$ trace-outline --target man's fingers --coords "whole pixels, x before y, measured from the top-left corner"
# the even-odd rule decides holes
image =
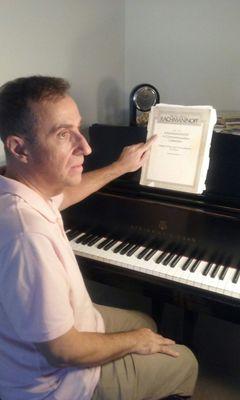
[[[139,149],[140,149],[142,153],[142,158],[141,156],[142,161],[144,161],[149,157],[150,153],[150,149],[155,140],[156,140],[157,136],[158,135],[155,135],[151,137],[147,142],[140,145]]]
[[[146,141],[146,143],[144,143],[145,150],[149,149],[156,140],[157,139],[157,135],[153,135],[151,138]]]
[[[141,165],[146,162],[149,157],[150,155],[150,150],[148,150],[144,152],[141,157]]]
[[[169,355],[173,357],[177,357],[179,356],[179,352],[175,351],[170,347],[167,345],[163,345],[162,347],[161,345],[160,351],[161,353]]]
[[[175,341],[171,339],[165,338],[163,338],[162,341],[163,345],[170,345],[175,344]]]

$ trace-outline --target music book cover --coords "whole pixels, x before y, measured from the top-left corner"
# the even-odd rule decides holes
[[[210,106],[185,106],[165,104],[160,103],[152,107],[149,117],[147,139],[156,134],[157,138],[151,148],[149,158],[142,169],[140,183],[142,185],[199,194],[205,190],[205,182],[209,164],[209,153],[213,130],[216,120],[216,110]]]

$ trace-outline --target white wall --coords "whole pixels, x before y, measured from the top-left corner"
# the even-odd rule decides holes
[[[118,0],[30,0],[0,0],[0,45],[1,51],[0,74],[0,84],[17,77],[35,74],[44,74],[64,77],[70,81],[72,88],[71,92],[79,104],[84,124],[88,125],[94,122],[118,123],[122,119],[124,72],[124,0]]]
[[[161,101],[179,104],[211,104],[219,110],[240,110],[240,104],[240,0],[232,0],[126,0],[125,12],[126,16],[125,69],[125,82],[126,96],[135,85],[146,82],[152,83],[159,89]]]
[[[86,126],[94,122],[117,124],[128,122],[128,100],[131,89],[139,83],[150,82],[160,90],[161,101],[165,102],[187,104],[211,104],[219,110],[225,109],[240,110],[240,26],[239,22],[240,8],[240,0],[140,0],[40,0],[0,0],[0,43],[1,49],[0,84],[15,77],[36,74],[58,75],[69,79],[72,85],[72,93],[79,105]]]

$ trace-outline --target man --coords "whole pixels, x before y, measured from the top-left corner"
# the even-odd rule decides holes
[[[0,177],[0,383],[0,400],[23,400],[34,399],[63,400],[114,399],[125,400],[158,399],[174,394],[188,396],[192,394],[197,374],[197,363],[192,353],[186,347],[174,345],[173,341],[155,333],[155,324],[150,318],[140,313],[93,305],[85,288],[77,263],[65,234],[59,209],[63,209],[79,201],[121,174],[139,169],[146,158],[152,141],[131,146],[124,149],[118,160],[110,166],[82,175],[84,158],[92,151],[80,130],[81,118],[76,104],[68,93],[69,86],[66,81],[56,78],[34,76],[13,81],[3,86],[0,93],[0,133],[4,144],[7,162],[5,176]]]

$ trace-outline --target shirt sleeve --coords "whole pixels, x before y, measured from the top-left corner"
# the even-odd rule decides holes
[[[54,246],[50,239],[41,234],[33,233],[30,238],[24,234],[17,238],[1,252],[0,265],[1,265],[0,274],[1,290],[0,297],[3,308],[9,320],[17,334],[21,339],[31,342],[39,342],[51,340],[62,335],[68,331],[74,324],[73,310],[70,301],[70,289],[67,272],[65,270],[54,249]]]

